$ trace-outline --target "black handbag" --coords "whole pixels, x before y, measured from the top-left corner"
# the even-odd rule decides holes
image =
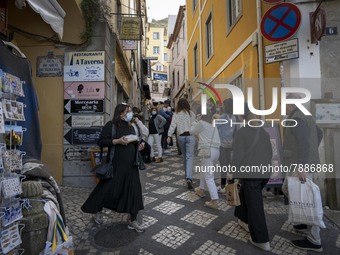
[[[110,148],[108,152],[106,157],[103,157],[103,147],[101,147],[100,158],[100,164],[95,167],[94,170],[95,173],[97,178],[101,180],[105,180],[110,179],[113,177],[113,162],[112,162],[114,154],[114,147]],[[116,133],[116,129],[114,124],[112,124],[112,140]]]
[[[101,180],[111,179],[113,176],[113,166],[111,158],[109,162],[108,161],[107,163],[105,159],[103,160],[101,160],[101,162],[103,161],[105,162],[101,164],[96,166],[94,170],[95,173],[97,178]]]
[[[146,169],[143,159],[142,155],[138,148],[139,148],[140,143],[144,141],[142,139],[138,144],[135,157],[134,166],[137,166],[138,170],[144,170]]]

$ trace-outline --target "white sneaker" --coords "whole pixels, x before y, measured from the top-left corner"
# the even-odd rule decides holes
[[[238,225],[244,229],[245,231],[249,233],[249,229],[248,224],[247,224],[239,219],[238,220]]]
[[[94,217],[94,219],[95,223],[99,225],[103,224],[103,215],[101,211],[99,212],[97,212]]]
[[[135,230],[136,232],[141,233],[145,231],[145,230],[137,221],[136,219],[135,221],[134,221],[128,225],[128,229]]]
[[[253,241],[251,237],[250,236],[249,241],[250,243],[259,248],[265,251],[270,251],[271,249],[270,244],[269,242],[263,243],[257,243]]]

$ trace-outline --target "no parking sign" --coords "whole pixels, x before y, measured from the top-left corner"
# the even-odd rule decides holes
[[[263,36],[268,40],[277,42],[282,41],[288,39],[295,34],[299,27],[301,23],[301,13],[299,9],[296,5],[289,3],[282,3],[274,6],[267,11],[264,15],[261,21],[261,32]]]

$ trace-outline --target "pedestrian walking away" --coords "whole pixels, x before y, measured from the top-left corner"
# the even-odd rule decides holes
[[[168,134],[167,142],[169,143],[171,142],[171,138],[174,133],[176,128],[177,139],[179,143],[181,151],[183,157],[183,161],[185,170],[185,175],[188,189],[193,189],[192,182],[192,173],[194,156],[195,142],[196,142],[195,137],[190,134],[190,129],[192,124],[196,119],[195,115],[190,109],[189,102],[184,98],[182,98],[178,101],[175,114],[173,115]]]
[[[263,250],[268,251],[270,250],[269,235],[264,210],[262,191],[270,177],[270,173],[265,174],[259,173],[245,173],[240,176],[240,168],[250,166],[270,165],[272,157],[272,149],[268,133],[261,127],[251,127],[248,125],[242,127],[236,132],[233,144],[233,154],[232,165],[235,166],[239,174],[233,176],[240,179],[241,187],[239,192],[240,202],[241,204],[235,208],[234,214],[239,220],[240,226],[247,230],[249,229],[250,235],[249,242],[255,246]],[[245,113],[241,118],[247,122],[252,119],[258,119],[255,115],[250,112],[246,103],[245,106]],[[255,122],[253,125],[256,126]]]
[[[148,142],[151,147],[151,161],[154,162],[159,163],[163,162],[163,160],[162,156],[163,152],[161,144],[161,138],[162,134],[164,131],[164,126],[166,123],[166,119],[159,114],[158,111],[157,107],[152,107],[150,110],[151,115],[151,119],[149,121],[149,135]],[[158,157],[156,160],[155,155],[155,154],[153,146],[155,142],[155,144],[157,149]]]
[[[216,127],[211,124],[211,120],[208,115],[203,115],[197,114],[197,120],[192,125],[189,133],[198,136],[198,148],[199,152],[198,155],[201,159],[201,164],[199,167],[195,167],[195,169],[199,169],[200,173],[200,183],[199,187],[195,188],[195,192],[198,196],[203,197],[205,190],[208,190],[212,201],[206,201],[204,206],[214,209],[218,209],[218,198],[217,188],[214,179],[214,171],[212,171],[214,165],[216,165],[218,160],[219,155],[220,139],[219,134]]]
[[[219,162],[221,167],[225,166],[227,167],[231,164],[232,150],[232,146],[234,135],[236,132],[236,124],[231,125],[230,123],[235,123],[237,119],[233,115],[233,99],[229,98],[223,101],[223,112],[220,119],[229,121],[228,123],[220,125],[216,125],[218,130],[221,142],[219,158]],[[224,193],[226,184],[227,176],[227,172],[221,172],[221,186],[217,188],[219,192]]]
[[[298,125],[294,127],[285,128],[284,132],[283,155],[283,164],[289,166],[293,164],[298,165],[316,165],[320,164],[318,148],[323,136],[321,129],[316,124],[312,116],[308,116],[304,114],[294,105],[287,104],[286,108],[286,112],[289,116],[288,119],[294,119]],[[323,250],[321,242],[320,231],[320,227],[316,225],[309,226],[302,224],[292,226],[298,232],[304,232],[307,234],[307,238],[302,240],[293,240],[292,245],[300,249],[321,252]],[[288,173],[287,176],[294,176],[299,178],[302,183],[306,182],[306,177],[313,181],[313,174],[311,173],[297,171]],[[302,98],[297,94],[289,94],[286,98],[293,99],[297,99]],[[287,190],[287,187],[282,187],[283,191]],[[284,182],[285,185],[288,182]]]

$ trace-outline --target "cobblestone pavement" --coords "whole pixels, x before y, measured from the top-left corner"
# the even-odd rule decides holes
[[[290,245],[289,240],[303,238],[303,235],[297,233],[292,229],[292,224],[287,221],[288,206],[284,205],[282,196],[265,196],[265,209],[267,222],[271,240],[271,252],[265,252],[256,248],[248,242],[249,234],[239,227],[233,213],[234,209],[226,204],[224,196],[220,194],[219,210],[214,210],[203,206],[204,202],[209,199],[208,193],[205,198],[200,198],[192,191],[187,190],[184,180],[184,173],[182,165],[182,158],[172,151],[164,157],[164,163],[155,163],[147,165],[146,191],[144,204],[145,208],[139,216],[143,218],[143,225],[147,230],[143,233],[137,233],[131,230],[127,230],[128,214],[119,214],[108,210],[104,210],[104,224],[99,226],[93,221],[92,215],[82,213],[80,208],[92,189],[82,188],[61,187],[66,213],[67,221],[70,231],[73,236],[77,254],[124,255],[156,255],[160,254],[165,255],[181,254],[205,255],[212,254],[216,255],[237,254],[279,254],[283,255],[294,254],[312,254],[314,253],[299,250]],[[321,231],[323,246],[323,254],[340,254],[340,232],[336,225],[325,218],[326,229]],[[119,230],[111,239],[109,245],[104,247],[97,245],[96,234],[101,231],[111,228]],[[194,180],[195,188],[199,183],[198,176],[196,173]],[[126,245],[116,248],[104,248],[124,245],[124,240]]]

